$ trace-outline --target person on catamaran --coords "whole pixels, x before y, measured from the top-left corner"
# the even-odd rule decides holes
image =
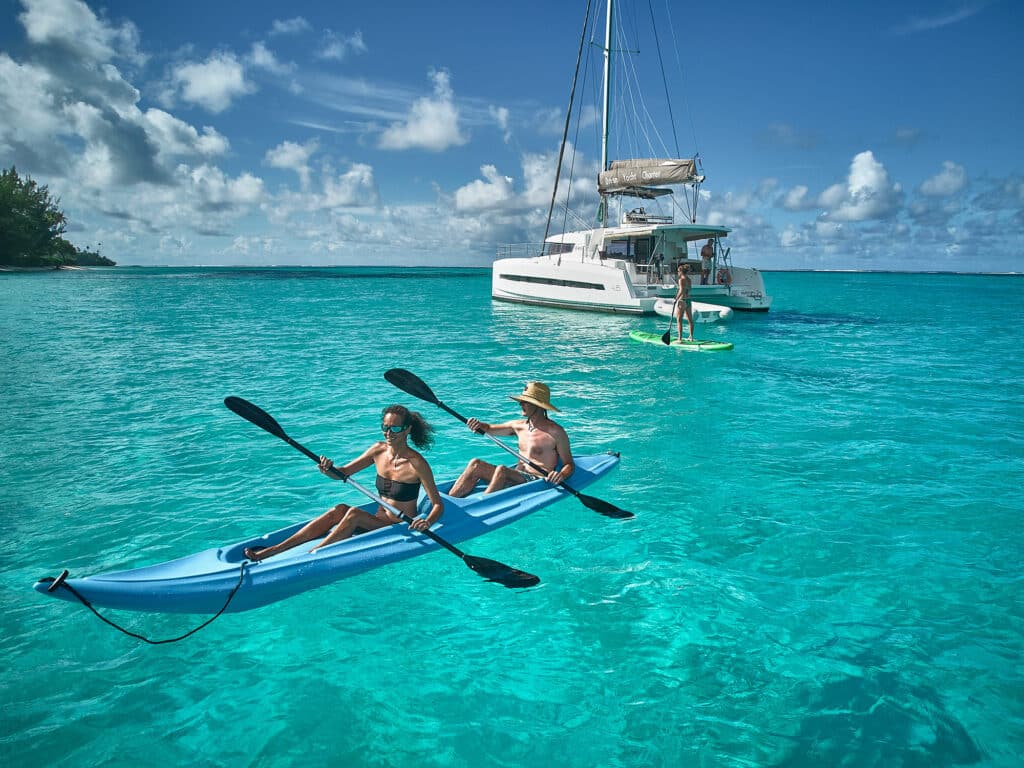
[[[709,278],[712,268],[712,263],[714,256],[714,239],[708,239],[707,243],[703,246],[700,253],[701,259],[701,285],[705,285],[709,283]]]
[[[384,440],[376,442],[360,456],[339,469],[346,475],[351,475],[373,465],[377,470],[376,489],[380,497],[402,512],[417,519],[409,524],[411,529],[421,531],[433,525],[444,514],[443,502],[437,489],[431,468],[423,456],[407,444],[409,440],[420,449],[428,449],[433,441],[433,427],[418,413],[396,404],[383,409],[381,428]],[[374,514],[346,504],[338,504],[309,523],[283,542],[266,548],[248,548],[243,552],[249,560],[259,561],[304,543],[324,537],[310,552],[350,537],[359,529],[371,531],[403,521],[381,505]],[[431,511],[426,518],[417,517],[417,501],[421,485],[432,505]],[[341,479],[332,473],[333,461],[321,455],[318,469],[330,478]]]
[[[550,402],[550,388],[541,382],[528,382],[521,394],[508,396],[520,404],[522,418],[498,424],[486,423],[474,418],[468,420],[467,425],[471,431],[498,436],[516,436],[518,441],[518,453],[546,469],[546,473],[541,473],[522,460],[513,466],[494,465],[477,458],[472,459],[450,490],[449,495],[459,497],[470,495],[479,480],[488,483],[484,493],[491,493],[505,488],[541,478],[552,484],[563,482],[572,475],[575,469],[567,433],[560,425],[548,417],[548,411],[559,411]]]
[[[694,328],[690,292],[692,283],[688,273],[688,264],[679,264],[678,271],[678,290],[676,298],[676,308],[675,312],[677,321],[678,339],[682,340],[682,319],[685,314],[689,324],[689,340],[693,340]]]

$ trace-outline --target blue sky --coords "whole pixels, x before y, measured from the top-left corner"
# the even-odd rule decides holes
[[[418,2],[82,2],[78,0],[0,0],[0,163],[48,184],[73,222],[66,236],[80,246],[96,246],[120,264],[292,264],[487,265],[501,243],[535,241],[542,236],[586,0],[422,3]],[[832,4],[806,2],[694,4],[650,0],[661,27],[662,59],[674,93],[675,139],[683,157],[699,152],[705,175],[700,219],[728,225],[735,263],[766,268],[1024,271],[1024,61],[1017,38],[1024,25],[1024,5],[1016,0]],[[661,89],[656,50],[647,46],[630,60],[650,73],[652,97]],[[574,187],[577,211],[592,220],[595,206],[592,174]],[[585,142],[577,136],[577,167],[596,168],[596,150]],[[666,133],[667,112],[655,112]]]

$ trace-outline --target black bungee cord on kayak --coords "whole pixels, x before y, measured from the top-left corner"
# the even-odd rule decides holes
[[[178,637],[159,640],[154,640],[128,630],[99,613],[93,605],[82,595],[65,581],[70,572],[66,568],[57,578],[47,577],[39,579],[39,583],[51,583],[46,591],[51,592],[62,587],[70,592],[85,606],[102,621],[127,635],[152,645],[166,644],[181,641],[209,625],[227,609],[243,582],[245,570],[245,566],[250,563],[246,560],[241,563],[239,574],[239,580],[229,594],[223,607],[212,617],[198,626]]]

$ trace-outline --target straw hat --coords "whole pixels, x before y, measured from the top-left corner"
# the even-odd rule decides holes
[[[528,382],[521,394],[508,396],[513,400],[531,403],[545,410],[560,411],[554,406],[549,402],[550,398],[550,390],[548,386],[540,382]]]

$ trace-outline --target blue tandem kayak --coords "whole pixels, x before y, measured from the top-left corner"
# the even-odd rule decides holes
[[[224,612],[245,612],[383,565],[438,550],[440,545],[402,523],[353,537],[311,553],[315,540],[257,563],[247,563],[243,551],[249,547],[266,547],[286,539],[309,521],[304,521],[256,538],[206,550],[186,557],[151,566],[65,580],[67,584],[94,606],[148,612],[214,614],[221,610],[241,577],[241,585]],[[468,540],[518,520],[567,496],[567,492],[540,479],[490,494],[477,493],[463,499],[444,495],[453,482],[439,484],[446,511],[432,530],[452,544]],[[573,458],[577,467],[568,484],[577,490],[591,484],[616,467],[620,458],[612,453]],[[49,591],[51,580],[41,580],[34,585],[37,591],[60,599],[78,602],[78,598],[66,588]],[[424,495],[419,502],[419,513],[429,513],[430,502]],[[378,506],[373,503],[361,507],[371,512]]]

